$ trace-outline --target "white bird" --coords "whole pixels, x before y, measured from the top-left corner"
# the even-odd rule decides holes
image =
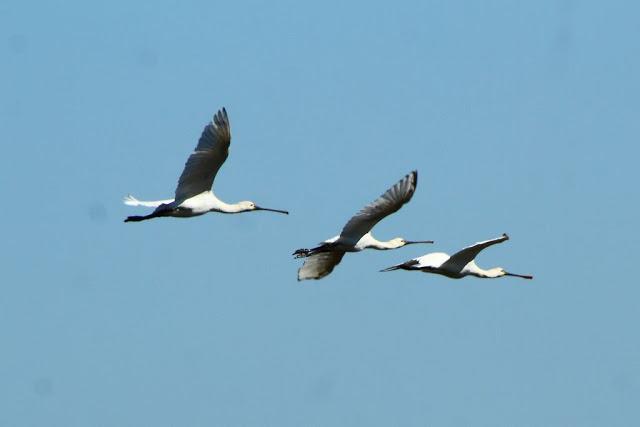
[[[305,257],[306,259],[302,267],[298,271],[298,280],[315,279],[323,278],[332,272],[335,266],[339,264],[346,252],[357,252],[367,249],[385,250],[399,248],[410,244],[421,243],[433,243],[433,241],[408,241],[400,237],[387,241],[379,241],[373,237],[370,231],[377,223],[387,216],[397,211],[406,203],[410,201],[415,191],[417,183],[417,171],[413,171],[398,182],[373,202],[362,209],[348,221],[342,230],[340,235],[324,241],[317,247],[310,249],[297,249],[293,255],[297,258]]]
[[[445,253],[431,253],[385,269],[381,272],[397,270],[421,271],[427,273],[434,273],[457,279],[467,276],[475,276],[481,278],[496,278],[506,276],[513,276],[528,279],[533,279],[533,276],[516,274],[507,272],[501,267],[497,267],[485,270],[477,266],[474,260],[481,251],[489,246],[503,242],[509,239],[508,234],[503,234],[501,237],[490,240],[479,242],[465,248],[451,256]]]
[[[288,214],[287,211],[260,207],[251,201],[243,201],[233,204],[226,203],[217,198],[211,189],[217,173],[227,158],[231,139],[230,126],[226,110],[223,108],[214,115],[213,120],[205,127],[194,151],[189,157],[179,180],[175,193],[174,199],[151,201],[141,201],[130,195],[124,198],[124,203],[131,206],[143,206],[156,208],[151,214],[144,216],[128,216],[124,222],[134,222],[146,220],[158,217],[190,217],[202,215],[208,212],[233,213],[262,210]]]

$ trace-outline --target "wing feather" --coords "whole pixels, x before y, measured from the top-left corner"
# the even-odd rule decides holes
[[[306,258],[304,264],[298,271],[298,281],[310,279],[320,279],[330,274],[336,266],[340,263],[345,253],[341,251],[337,251],[333,252],[323,252],[312,255]]]
[[[350,219],[341,231],[340,238],[346,240],[355,244],[380,221],[387,216],[399,210],[405,204],[410,201],[415,191],[417,184],[417,171],[412,171],[389,189],[377,199],[362,209],[354,216]]]
[[[501,237],[480,242],[478,242],[470,246],[465,248],[454,254],[444,263],[439,267],[444,270],[460,271],[470,262],[476,258],[481,251],[488,247],[505,241],[509,239],[508,235],[505,232]]]
[[[212,121],[204,128],[194,152],[190,156],[179,179],[175,194],[175,200],[179,203],[184,200],[211,189],[216,175],[228,156],[228,151],[231,140],[230,126],[226,110],[222,107],[214,116]]]

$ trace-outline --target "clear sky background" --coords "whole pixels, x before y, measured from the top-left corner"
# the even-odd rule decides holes
[[[84,1],[35,2],[10,0],[0,3],[0,176],[2,184],[0,335],[0,426],[503,426],[627,426],[640,424],[640,287],[637,276],[640,103],[640,7],[636,1],[548,1],[272,2]],[[185,160],[212,114],[223,105],[228,109],[234,136],[230,155],[216,182],[218,195],[225,201],[253,200],[265,206],[291,210],[289,217],[265,212],[122,224],[124,216],[146,212],[120,203],[128,192],[145,199],[171,197]],[[337,234],[349,217],[414,168],[420,172],[414,200],[373,230],[378,238],[435,239],[436,245],[348,255],[329,278],[298,284],[291,252]],[[535,279],[461,280],[408,272],[378,273],[379,269],[434,250],[450,252],[508,231],[512,240],[483,252],[477,263],[535,275]]]

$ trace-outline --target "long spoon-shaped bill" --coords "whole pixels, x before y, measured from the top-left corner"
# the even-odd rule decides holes
[[[405,245],[416,244],[432,244],[435,242],[432,240],[424,240],[422,241],[405,241]]]
[[[506,272],[505,271],[505,275],[508,276],[518,277],[526,279],[533,279],[533,276],[531,275],[523,275]]]
[[[254,210],[260,210],[274,212],[285,214],[287,214],[288,216],[289,212],[288,211],[275,209],[267,208],[257,206],[256,205]]]

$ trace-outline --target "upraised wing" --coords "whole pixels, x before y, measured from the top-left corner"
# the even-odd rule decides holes
[[[310,279],[320,279],[326,276],[332,272],[336,265],[338,265],[342,259],[345,253],[340,251],[334,252],[321,252],[307,257],[303,265],[298,271],[298,281]]]
[[[470,262],[475,259],[482,250],[488,247],[505,241],[509,239],[508,235],[505,232],[501,237],[476,243],[454,254],[444,263],[439,267],[442,269],[452,271],[460,271]]]
[[[230,126],[226,110],[223,108],[214,115],[213,120],[204,129],[194,151],[188,159],[179,180],[175,193],[175,199],[178,203],[205,191],[211,190],[213,182],[220,168],[227,158],[231,139]]]
[[[417,171],[413,171],[399,181],[373,202],[366,206],[350,219],[341,232],[340,238],[349,242],[354,245],[381,220],[387,216],[397,211],[406,203],[410,201],[415,191],[417,184]]]

